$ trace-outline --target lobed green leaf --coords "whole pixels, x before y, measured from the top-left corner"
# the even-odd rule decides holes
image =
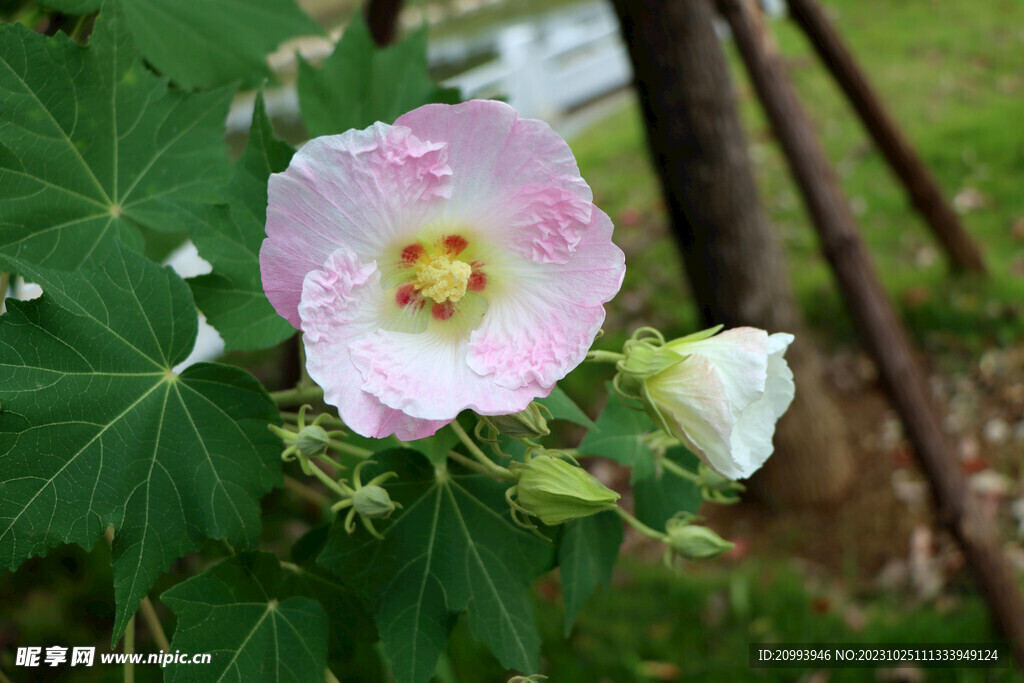
[[[179,618],[170,649],[193,653],[210,653],[213,661],[207,665],[173,665],[167,668],[167,680],[172,681],[206,682],[227,680],[306,683],[323,679],[327,658],[327,618],[322,606],[310,597],[287,596],[283,589],[280,563],[272,554],[252,552],[230,558],[164,592],[160,598]]]
[[[357,14],[350,23],[334,51],[317,70],[300,58],[297,85],[301,112],[308,131],[312,137],[341,133],[352,128],[363,129],[377,121],[391,123],[404,113],[428,103],[456,103],[460,101],[459,90],[437,86],[427,74],[426,47],[427,35],[425,27],[398,44],[381,50],[374,43],[362,18]]]
[[[118,639],[130,617],[159,574],[175,559],[198,548],[204,538],[224,538],[243,548],[256,542],[260,527],[259,497],[280,483],[279,444],[267,430],[267,423],[280,421],[276,408],[256,379],[238,368],[201,363],[176,374],[172,369],[190,353],[196,336],[197,318],[188,288],[175,274],[120,245],[98,269],[66,273],[0,257],[0,270],[16,270],[43,287],[43,297],[29,302],[8,301],[9,311],[0,320],[0,564],[12,569],[28,558],[68,541],[90,549],[111,524],[115,529],[112,553],[117,611],[113,640]]]

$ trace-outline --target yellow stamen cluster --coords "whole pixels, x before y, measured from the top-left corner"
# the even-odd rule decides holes
[[[423,296],[428,297],[440,304],[449,301],[456,303],[462,299],[466,292],[469,279],[472,273],[472,267],[467,263],[457,260],[450,260],[446,255],[433,255],[421,260],[416,266],[416,278],[415,287]]]

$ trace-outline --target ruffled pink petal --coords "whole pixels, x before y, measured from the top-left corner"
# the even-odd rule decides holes
[[[450,197],[450,174],[444,142],[427,142],[413,135],[408,128],[377,123],[368,129],[314,139],[295,154],[287,170],[269,177],[266,235],[260,254],[264,290],[277,311],[297,327],[300,322],[298,310],[305,273],[320,267],[334,250],[342,246],[371,261],[384,247],[405,235],[411,235],[437,211],[437,200]]]
[[[612,224],[607,215],[595,208],[590,223],[582,233],[574,256],[568,263],[526,264],[516,273],[516,280],[510,291],[495,295],[481,324],[471,335],[467,360],[472,369],[482,375],[489,375],[497,385],[511,390],[532,385],[548,390],[584,359],[604,319],[605,313],[603,305],[617,293],[625,272],[624,255],[611,241]]]
[[[545,122],[520,118],[511,106],[497,101],[477,100],[453,106],[427,105],[400,117],[395,125],[409,126],[419,139],[447,142],[448,159],[453,171],[451,201],[445,205],[445,219],[452,223],[469,225],[486,233],[492,242],[507,251],[540,263],[566,263],[575,251],[593,208],[591,190],[582,179],[570,148]]]
[[[352,359],[363,379],[362,388],[389,407],[418,418],[450,422],[461,410],[470,409],[482,415],[503,415],[523,411],[532,399],[544,396],[550,391],[531,386],[512,390],[496,386],[493,379],[473,372],[466,363],[467,341],[462,338],[429,333],[411,334],[381,330],[356,340],[352,345]]]
[[[309,272],[304,279],[302,300],[298,307],[304,338],[308,373],[324,390],[324,401],[338,408],[340,416],[349,428],[363,436],[381,438],[395,433],[400,440],[413,440],[430,436],[450,420],[428,420],[418,419],[382,404],[375,396],[362,390],[363,378],[352,362],[350,348],[353,342],[377,329],[380,316],[378,307],[382,294],[379,283],[379,274],[374,264],[364,265],[353,252],[339,248],[331,254],[321,268]]]

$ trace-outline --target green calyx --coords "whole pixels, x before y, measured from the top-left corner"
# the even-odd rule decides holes
[[[666,537],[665,542],[673,553],[680,557],[690,560],[700,560],[713,558],[733,548],[734,544],[723,539],[712,530],[706,527],[693,524],[694,516],[685,514],[672,518],[666,522]]]
[[[535,528],[524,515],[538,517],[545,525],[555,525],[615,508],[620,495],[602,484],[583,468],[546,452],[533,456],[527,463],[511,465],[519,477],[517,484],[509,490],[506,497],[512,507],[513,517],[518,524],[527,528]]]
[[[402,504],[392,501],[387,491],[381,486],[384,482],[398,476],[395,472],[387,472],[375,477],[365,484],[361,483],[361,470],[373,461],[367,460],[357,465],[352,475],[352,485],[339,481],[339,485],[347,496],[332,506],[332,511],[337,512],[347,508],[348,512],[344,521],[344,527],[349,535],[355,531],[355,522],[357,515],[364,527],[374,537],[382,539],[383,535],[374,528],[373,521],[386,519],[397,509],[402,509]]]
[[[546,421],[552,418],[551,412],[544,406],[536,402],[531,402],[524,411],[510,415],[502,416],[480,416],[480,420],[488,429],[514,439],[538,439],[551,433]]]
[[[354,511],[364,518],[373,519],[387,519],[396,508],[396,503],[392,501],[386,490],[379,485],[367,485],[353,492],[352,498]]]

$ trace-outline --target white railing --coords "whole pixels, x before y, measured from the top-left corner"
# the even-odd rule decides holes
[[[519,24],[499,30],[495,37],[497,55],[493,60],[446,80],[445,85],[461,88],[464,99],[503,96],[524,116],[551,119],[629,83],[632,77],[628,55],[622,42],[615,17],[608,7],[602,4],[588,7],[589,11],[579,11],[558,20],[532,24]]]

